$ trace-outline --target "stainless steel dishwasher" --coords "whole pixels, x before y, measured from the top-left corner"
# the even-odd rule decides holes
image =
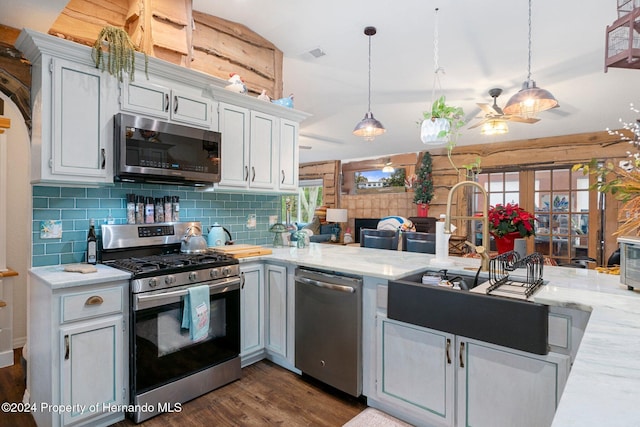
[[[333,272],[298,268],[295,277],[295,366],[306,374],[351,395],[358,397],[362,391],[362,278]]]

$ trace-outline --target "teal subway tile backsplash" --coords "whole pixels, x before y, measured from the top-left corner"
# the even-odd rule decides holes
[[[128,183],[117,183],[112,187],[96,188],[33,186],[33,216],[32,237],[33,247],[32,266],[40,266],[84,262],[86,254],[86,237],[91,217],[95,221],[98,238],[101,238],[100,224],[106,223],[107,218],[110,214],[116,224],[126,224],[126,194],[131,193],[150,197],[180,196],[180,221],[201,221],[205,236],[213,223],[217,222],[228,229],[236,243],[242,243],[263,245],[273,243],[273,234],[269,232],[269,216],[280,215],[280,195],[267,194],[223,193],[198,191],[190,187]],[[62,238],[41,238],[40,223],[48,220],[62,220]],[[257,228],[252,230],[246,228],[247,216],[255,213]]]

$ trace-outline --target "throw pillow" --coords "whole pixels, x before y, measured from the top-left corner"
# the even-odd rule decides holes
[[[389,216],[383,218],[378,222],[377,229],[380,230],[390,230],[394,231],[398,230],[405,231],[415,231],[415,227],[412,221],[406,218],[398,216]]]
[[[303,230],[308,229],[312,231],[314,236],[315,235],[320,234],[320,226],[321,224],[319,218],[316,215],[310,223],[303,227]]]

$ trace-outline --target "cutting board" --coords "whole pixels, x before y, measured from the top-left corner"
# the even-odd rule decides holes
[[[210,251],[227,254],[235,258],[241,258],[254,256],[267,255],[272,253],[271,249],[255,245],[243,244],[236,244],[238,245],[233,245],[212,247],[208,248]]]

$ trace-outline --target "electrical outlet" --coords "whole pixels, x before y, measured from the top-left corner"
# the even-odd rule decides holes
[[[249,214],[247,218],[247,222],[246,225],[247,229],[255,229],[257,221],[256,220],[256,215],[254,214]]]

